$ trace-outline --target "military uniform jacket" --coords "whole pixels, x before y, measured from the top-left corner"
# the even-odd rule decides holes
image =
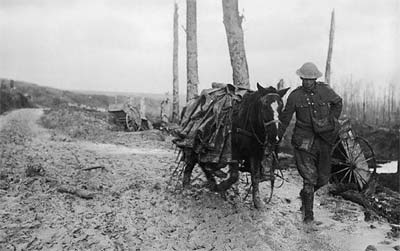
[[[302,86],[299,87],[292,92],[289,96],[285,107],[280,116],[281,126],[281,135],[285,132],[287,127],[292,119],[293,113],[296,113],[296,122],[292,138],[292,144],[296,147],[306,150],[310,148],[314,140],[315,136],[319,136],[331,144],[335,142],[339,128],[338,119],[342,110],[342,98],[337,94],[327,85],[321,82],[317,82],[313,89],[307,90]],[[317,130],[318,121],[324,121],[323,126],[327,128],[325,131]]]

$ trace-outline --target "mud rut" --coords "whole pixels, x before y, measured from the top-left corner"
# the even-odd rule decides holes
[[[317,197],[316,216],[325,223],[316,229],[307,228],[301,222],[301,216],[298,210],[300,203],[297,197],[301,184],[295,171],[286,171],[289,182],[276,191],[272,202],[265,211],[253,210],[250,197],[245,201],[240,197],[229,194],[226,200],[206,189],[200,179],[191,189],[186,191],[176,190],[176,182],[169,182],[171,173],[175,166],[175,156],[170,141],[142,140],[139,136],[135,142],[127,142],[125,134],[111,134],[113,144],[104,144],[66,139],[63,135],[42,128],[34,122],[43,114],[41,110],[28,109],[15,111],[0,118],[0,147],[1,152],[0,185],[0,250],[363,250],[367,244],[364,240],[383,239],[384,232],[368,228],[371,223],[364,223],[361,209],[356,204],[325,196]],[[84,199],[72,194],[58,192],[59,186],[70,186],[94,194],[94,199]],[[42,171],[28,178],[26,171],[27,167]],[[82,169],[93,166],[105,167],[88,171]],[[379,228],[385,228],[385,224],[376,223]],[[243,193],[244,187],[242,183],[239,188]]]

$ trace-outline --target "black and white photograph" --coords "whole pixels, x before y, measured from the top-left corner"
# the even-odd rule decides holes
[[[0,0],[0,251],[117,250],[150,251],[155,250],[256,251],[400,251],[400,0],[24,0]]]

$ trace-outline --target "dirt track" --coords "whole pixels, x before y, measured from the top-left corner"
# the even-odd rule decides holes
[[[242,196],[235,196],[230,192],[226,200],[206,189],[201,180],[193,185],[192,189],[186,191],[176,190],[176,184],[169,181],[171,172],[175,167],[175,156],[170,140],[163,141],[147,138],[138,133],[128,133],[131,142],[127,142],[127,134],[110,132],[110,135],[101,135],[102,139],[110,138],[112,143],[99,143],[73,140],[59,133],[41,128],[35,121],[43,114],[41,110],[26,109],[15,111],[0,118],[0,250],[364,250],[369,243],[381,250],[393,250],[396,241],[384,237],[389,228],[387,224],[378,222],[366,223],[362,211],[358,205],[322,194],[316,197],[315,217],[324,223],[316,228],[303,226],[299,212],[300,202],[297,197],[301,184],[296,171],[286,171],[287,182],[276,193],[265,211],[253,210],[250,197],[243,201],[244,184],[239,185]],[[74,194],[59,192],[62,187],[74,188],[89,194],[94,199],[84,199]],[[95,166],[105,167],[91,170],[83,170]],[[26,173],[27,169],[39,172]]]

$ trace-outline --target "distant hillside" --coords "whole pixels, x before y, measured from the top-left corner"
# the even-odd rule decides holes
[[[115,97],[116,96],[125,96],[140,97],[144,97],[154,99],[159,99],[161,100],[165,98],[166,96],[165,94],[153,93],[145,93],[125,92],[116,92],[100,91],[96,91],[78,90],[74,90],[74,92],[89,95],[103,95]],[[167,95],[171,98],[173,96],[169,95]]]
[[[47,107],[51,107],[63,104],[73,103],[74,104],[91,106],[96,107],[107,108],[109,103],[111,102],[112,98],[105,95],[89,95],[77,93],[65,90],[62,90],[50,87],[40,86],[40,85],[27,82],[19,81],[14,81],[14,85],[17,90],[30,98],[30,101],[38,106]],[[5,79],[1,79],[2,83],[7,83],[11,80]]]
[[[50,87],[41,86],[37,84],[15,80],[13,85],[17,91],[27,97],[32,104],[39,107],[56,107],[62,105],[80,105],[97,108],[107,109],[110,104],[119,103],[132,102],[134,106],[139,107],[141,98],[145,97],[146,115],[151,120],[157,120],[160,115],[160,102],[167,97],[163,94],[129,93],[118,92],[84,91],[74,91],[62,90]],[[0,79],[0,82],[5,85],[10,86],[11,80],[7,79]],[[180,102],[183,104],[184,100]]]
[[[139,98],[143,97],[155,100],[159,100],[160,102],[166,98],[167,96],[171,102],[172,100],[172,95],[170,94],[166,95],[166,94],[153,93],[149,93],[121,92],[96,91],[76,90],[74,92],[90,95],[102,95],[113,96],[114,98],[114,103],[115,101],[115,97],[122,97],[127,96],[135,98]],[[186,96],[184,95],[179,95],[180,105],[182,108],[186,103]]]

